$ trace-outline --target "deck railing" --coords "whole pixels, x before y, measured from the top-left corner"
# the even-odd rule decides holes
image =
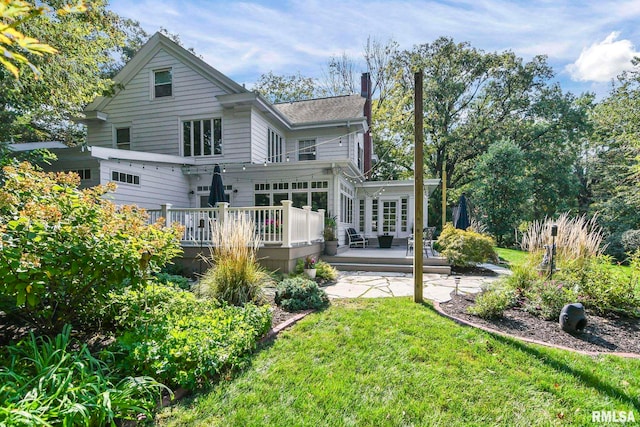
[[[242,216],[250,217],[255,225],[256,233],[264,245],[271,245],[289,247],[323,240],[324,222],[324,210],[311,211],[311,207],[305,206],[301,209],[292,206],[292,201],[284,200],[281,206],[237,207],[230,208],[228,203],[220,203],[214,208],[175,208],[170,204],[164,204],[160,210],[147,210],[150,222],[155,222],[162,218],[167,219],[167,224],[180,223],[184,228],[182,239],[183,246],[207,245],[211,243],[211,221],[223,221]]]

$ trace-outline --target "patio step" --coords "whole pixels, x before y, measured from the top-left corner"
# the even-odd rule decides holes
[[[413,264],[403,264],[367,263],[363,263],[360,258],[360,262],[342,262],[328,261],[333,267],[340,271],[357,271],[380,272],[388,272],[413,273]],[[427,265],[423,265],[423,272],[447,275],[451,274],[451,267],[448,265]]]
[[[346,256],[348,255],[333,256],[321,255],[323,260],[331,264],[338,263],[351,264],[351,263],[367,265],[369,263],[376,264],[380,264],[412,266],[413,264],[413,258],[411,257],[394,258],[382,256],[376,257],[377,256],[372,256],[364,258],[361,256]],[[446,258],[438,257],[423,257],[423,266],[449,266],[448,262]]]

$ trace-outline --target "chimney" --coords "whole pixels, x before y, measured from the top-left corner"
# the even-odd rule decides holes
[[[364,115],[366,118],[368,128],[364,135],[364,158],[363,160],[364,172],[366,179],[370,178],[373,151],[372,140],[370,132],[372,113],[371,105],[372,103],[371,96],[372,98],[371,89],[371,79],[369,73],[362,73],[361,80],[361,96],[366,98],[364,109]]]

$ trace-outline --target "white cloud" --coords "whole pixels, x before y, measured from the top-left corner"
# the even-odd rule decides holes
[[[631,60],[636,56],[640,55],[640,52],[636,52],[633,43],[629,40],[616,40],[620,34],[619,32],[611,32],[603,41],[593,44],[589,47],[583,49],[579,57],[574,63],[567,65],[566,69],[574,81],[586,81],[605,82],[610,80],[620,74],[621,72],[632,68]]]

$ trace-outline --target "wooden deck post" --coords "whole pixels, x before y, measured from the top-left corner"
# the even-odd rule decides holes
[[[414,195],[415,199],[414,214],[414,263],[413,267],[414,279],[414,302],[419,303],[423,303],[423,228],[424,208],[423,204],[424,198],[424,157],[423,110],[423,72],[419,71],[415,73],[415,95],[414,110],[415,132],[415,142]]]
[[[171,207],[172,209],[172,204],[166,203],[168,204],[161,204],[161,215],[165,220],[165,226],[169,226],[170,224],[170,216],[169,218]]]

